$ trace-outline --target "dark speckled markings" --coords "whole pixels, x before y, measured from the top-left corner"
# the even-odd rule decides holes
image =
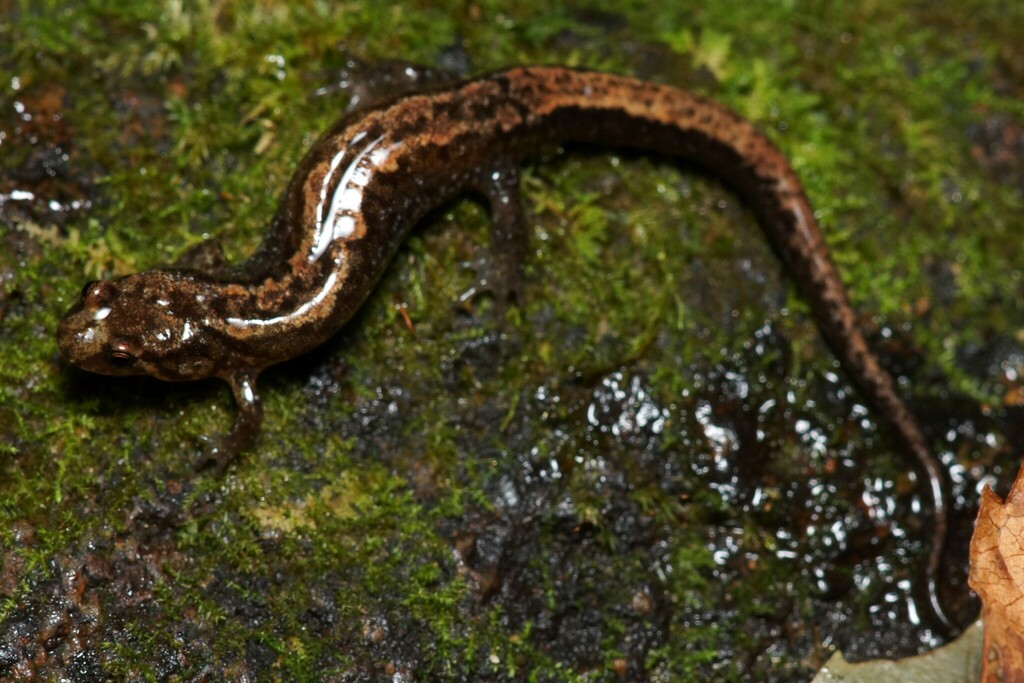
[[[518,164],[546,144],[579,142],[655,152],[700,163],[729,182],[753,205],[761,225],[812,308],[816,322],[845,369],[892,428],[925,476],[933,506],[933,540],[926,566],[928,604],[941,626],[949,626],[937,594],[937,575],[948,523],[943,475],[915,421],[862,336],[801,185],[785,158],[754,126],[721,105],[673,88],[602,73],[543,67],[511,69],[441,91],[409,96],[348,116],[329,129],[300,162],[260,248],[249,260],[235,266],[203,265],[159,269],[84,286],[82,296],[61,321],[57,340],[64,357],[77,366],[104,374],[146,374],[173,381],[219,376],[230,383],[240,414],[230,432],[211,446],[209,457],[220,466],[252,442],[262,416],[254,381],[264,368],[306,352],[337,332],[365,301],[409,230],[433,207],[465,191],[476,190],[487,196],[494,220],[493,237],[503,283],[514,290],[527,238],[518,195]]]

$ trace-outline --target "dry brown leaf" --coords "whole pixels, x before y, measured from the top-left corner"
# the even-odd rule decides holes
[[[1005,502],[989,488],[984,489],[974,534],[971,541],[969,584],[982,600],[982,618],[985,628],[983,654],[982,682],[1024,683],[1024,467],[1022,467]]]

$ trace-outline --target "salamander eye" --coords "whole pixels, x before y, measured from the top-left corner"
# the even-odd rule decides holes
[[[98,281],[89,281],[82,288],[80,297],[83,301],[87,298],[90,291],[94,286],[98,284]]]
[[[90,281],[84,285],[81,294],[81,300],[83,305],[87,308],[101,308],[109,305],[115,296],[116,292],[116,288],[113,283],[106,281]]]
[[[138,359],[137,354],[133,346],[129,342],[123,341],[116,341],[107,348],[106,352],[107,360],[113,367],[121,369],[129,368],[135,365]]]

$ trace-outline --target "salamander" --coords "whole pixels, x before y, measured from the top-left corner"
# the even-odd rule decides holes
[[[255,382],[263,369],[309,351],[340,330],[365,301],[412,227],[431,209],[467,191],[484,195],[491,210],[493,253],[502,280],[514,289],[528,241],[518,190],[519,165],[549,145],[575,143],[623,148],[683,159],[705,167],[731,185],[752,206],[761,227],[809,305],[816,324],[851,379],[889,426],[920,472],[932,505],[931,544],[925,569],[928,604],[941,624],[948,625],[936,588],[947,527],[944,474],[916,422],[863,337],[800,181],[783,154],[754,125],[720,104],[675,88],[615,75],[553,67],[512,68],[431,92],[408,94],[342,117],[314,144],[296,168],[262,243],[250,258],[236,265],[196,261],[88,284],[60,323],[57,338],[61,354],[79,368],[110,375],[144,374],[172,382],[218,376],[229,384],[240,411],[229,433],[211,443],[210,456],[223,463],[251,443],[263,417]]]

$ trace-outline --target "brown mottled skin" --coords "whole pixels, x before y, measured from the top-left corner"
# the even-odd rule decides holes
[[[494,251],[506,285],[514,288],[527,239],[518,196],[518,164],[549,143],[586,143],[652,152],[697,162],[731,183],[755,209],[762,227],[810,305],[817,324],[847,372],[889,424],[924,475],[933,507],[933,541],[926,568],[928,604],[941,623],[947,623],[938,599],[936,581],[947,525],[943,475],[916,423],[861,334],[801,184],[785,158],[753,125],[721,105],[673,88],[607,74],[546,67],[511,69],[441,91],[407,96],[343,118],[316,143],[299,164],[260,248],[250,259],[232,268],[195,260],[190,267],[164,268],[90,284],[59,325],[58,340],[62,354],[78,367],[105,374],[146,374],[173,381],[219,376],[230,384],[241,411],[230,433],[210,449],[222,463],[251,442],[262,418],[254,380],[264,368],[311,350],[341,329],[367,298],[411,228],[433,207],[468,190],[487,196],[494,219]]]

